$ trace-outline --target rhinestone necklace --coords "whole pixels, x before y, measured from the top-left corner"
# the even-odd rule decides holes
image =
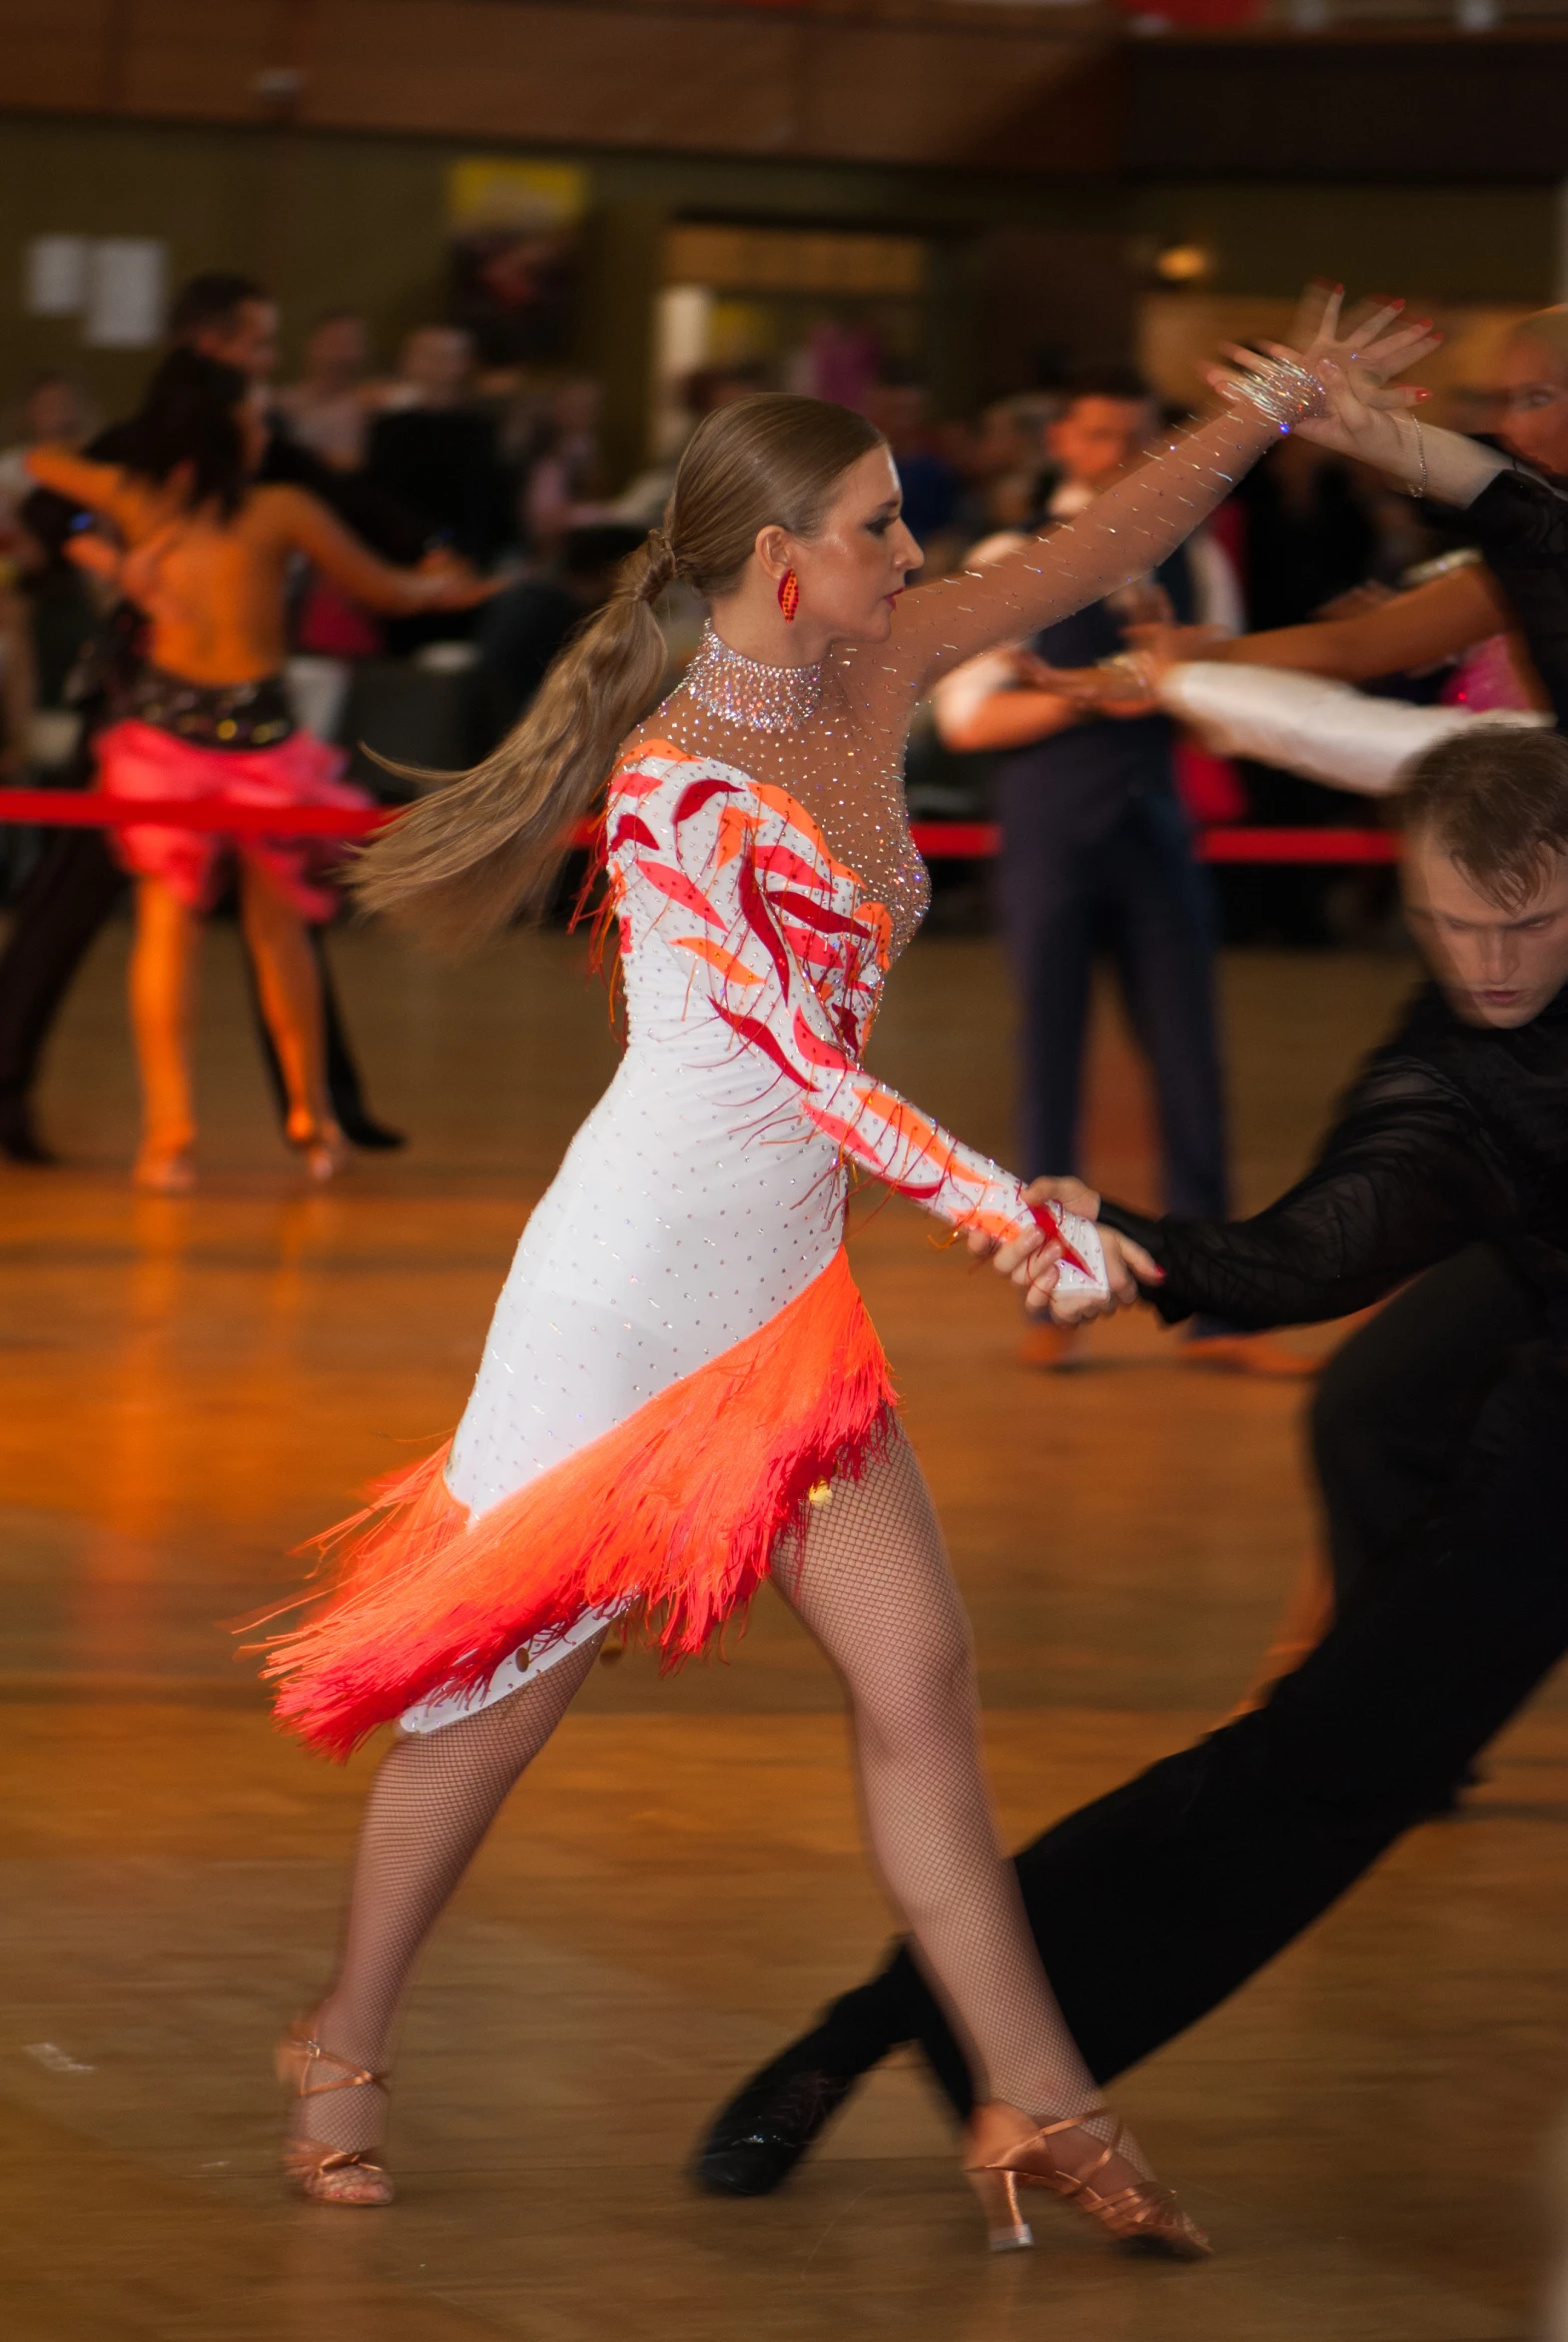
[[[710,624],[706,626],[684,682],[693,700],[707,712],[764,732],[784,732],[803,725],[816,711],[823,691],[822,664],[778,667],[751,660],[732,650],[717,637]]]

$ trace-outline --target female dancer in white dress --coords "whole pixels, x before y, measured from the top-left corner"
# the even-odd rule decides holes
[[[1096,2093],[1041,1970],[997,1843],[979,1756],[969,1633],[919,1466],[899,1431],[886,1364],[843,1260],[846,1158],[993,1247],[1000,1268],[1071,1314],[1132,1289],[1112,1239],[1104,1265],[1087,1223],[1040,1224],[1019,1184],[860,1070],[887,967],[913,934],[927,897],[902,798],[902,753],[913,704],[945,667],[1099,597],[1161,559],[1321,390],[1309,371],[1276,362],[1251,378],[1247,397],[1100,499],[1086,518],[987,570],[899,596],[917,559],[886,445],[858,414],[803,397],[760,395],[708,417],[684,455],[664,526],[630,562],[617,596],[556,663],[529,715],[484,767],[410,810],[364,858],[364,899],[465,941],[538,897],[658,678],[664,653],[649,604],[677,574],[706,595],[714,622],[683,685],[624,742],[609,783],[603,850],[627,996],[627,1054],[524,1232],[456,1438],[347,1525],[344,1571],[325,1608],[274,1650],[280,1717],[316,1746],[340,1754],[384,1721],[403,1726],[371,1791],[339,1973],[326,1999],[284,2047],[298,2096],[290,2168],[317,2201],[384,2203],[380,2085],[393,2017],[414,1955],[512,1784],[550,1735],[614,1620],[638,1614],[672,1660],[701,1648],[769,1573],[846,1682],[869,1841],[882,1876],[974,2058],[979,2106],[965,2156],[998,2246],[1029,2242],[1016,2195],[1021,2178],[1070,2198],[1111,2230],[1192,2256],[1207,2246]],[[1419,333],[1365,331],[1363,360],[1385,374],[1419,353]]]

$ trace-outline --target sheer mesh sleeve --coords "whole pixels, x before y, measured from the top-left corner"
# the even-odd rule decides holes
[[[1033,1232],[1040,1225],[1018,1178],[960,1141],[861,1066],[861,1054],[880,985],[877,971],[886,951],[887,912],[833,883],[834,865],[791,801],[712,764],[668,762],[644,750],[618,772],[610,803],[607,858],[622,888],[622,910],[647,950],[656,945],[683,958],[693,994],[754,1058],[765,1081],[860,1168],[954,1226],[1007,1240]],[[1063,1290],[1105,1289],[1093,1225],[1058,1211],[1062,1232],[1088,1270],[1064,1273]]]
[[[859,654],[870,661],[885,661],[918,695],[941,673],[987,648],[1031,634],[1156,568],[1215,507],[1279,433],[1279,426],[1255,409],[1225,414],[1175,440],[1167,451],[1103,494],[1078,519],[1023,542],[991,563],[913,590],[900,601],[890,648]]]
[[[1302,1180],[1267,1208],[1246,1220],[1151,1219],[1108,1201],[1101,1219],[1142,1242],[1166,1271],[1168,1281],[1152,1298],[1170,1321],[1199,1311],[1251,1328],[1328,1319],[1368,1305],[1507,1214],[1510,1202],[1503,1173],[1470,1107],[1428,1069],[1407,1059],[1375,1064],[1357,1086],[1315,1165]]]
[[[1507,594],[1560,728],[1568,729],[1568,502],[1543,480],[1527,472],[1506,470],[1499,473],[1465,511],[1464,518],[1485,553],[1488,564]]]

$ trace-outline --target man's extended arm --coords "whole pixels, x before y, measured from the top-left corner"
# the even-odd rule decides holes
[[[1101,1220],[1143,1244],[1166,1273],[1166,1282],[1149,1296],[1169,1320],[1203,1311],[1251,1329],[1331,1318],[1365,1307],[1476,1235],[1494,1231],[1509,1209],[1504,1174],[1466,1102],[1425,1065],[1391,1052],[1380,1056],[1358,1081],[1313,1167],[1299,1182],[1258,1214],[1237,1221],[1148,1217],[1107,1199]]]

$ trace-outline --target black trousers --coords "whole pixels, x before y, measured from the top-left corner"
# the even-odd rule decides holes
[[[1225,1112],[1214,999],[1214,915],[1208,879],[1192,855],[1190,829],[1173,788],[1151,787],[1132,798],[1106,832],[1086,842],[1070,814],[1054,804],[1048,784],[1002,792],[1003,848],[996,875],[997,900],[1021,1008],[1020,1159],[1026,1177],[1079,1171],[1084,1058],[1094,961],[1102,948],[1110,953],[1134,1032],[1151,1065],[1162,1140],[1164,1207],[1184,1216],[1223,1217],[1227,1206]]]
[[[1494,1249],[1476,1245],[1423,1277],[1352,1338],[1323,1375],[1314,1409],[1313,1435],[1345,1597],[1325,1640],[1257,1711],[1229,1724],[1060,1823],[1015,1858],[1029,1921],[1070,2028],[1097,2078],[1109,2079],[1204,2015],[1320,1916],[1408,1828],[1428,1814],[1568,1648],[1568,1382],[1561,1353],[1543,1338],[1533,1298]],[[829,2011],[836,2068],[862,2071],[898,2043],[918,2039],[960,2115],[973,2098],[964,2058],[907,1949],[898,1951],[882,1973]]]
[[[115,905],[125,881],[99,830],[82,828],[53,831],[18,900],[0,967],[0,1102],[25,1103],[31,1094],[48,1036],[70,983]],[[343,1024],[320,929],[312,929],[322,982],[329,1095],[338,1120],[356,1128],[367,1118],[361,1079]],[[257,1024],[264,1061],[281,1114],[287,1111],[286,1093],[270,1035],[257,1007]],[[255,975],[247,953],[246,962],[255,1007]]]

